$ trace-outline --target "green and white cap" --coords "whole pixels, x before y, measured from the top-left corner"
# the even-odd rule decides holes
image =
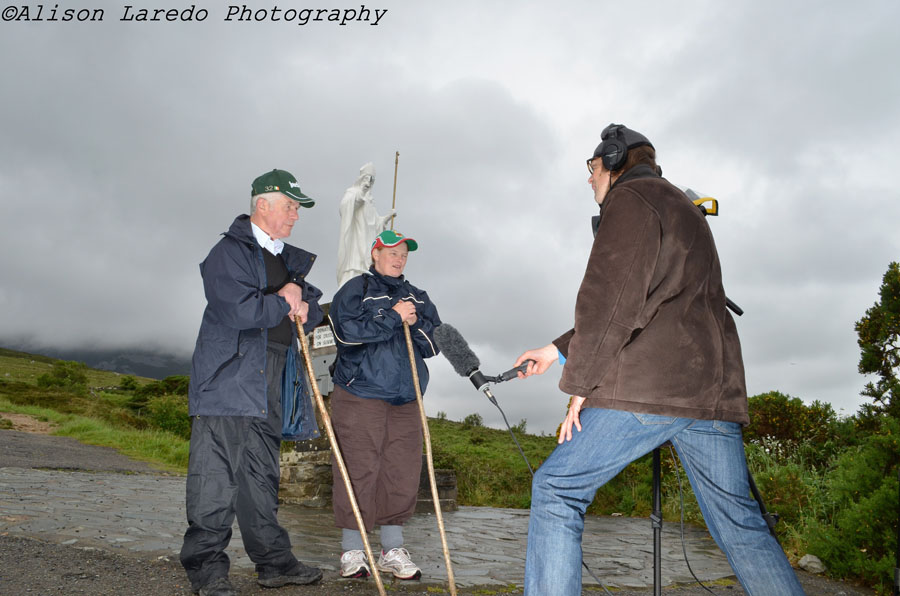
[[[258,177],[253,181],[251,189],[251,196],[255,196],[261,194],[271,192],[279,192],[289,198],[299,202],[301,206],[309,208],[313,207],[315,203],[313,199],[302,193],[299,184],[294,176],[285,170],[274,169]]]
[[[371,250],[384,247],[393,247],[398,245],[403,242],[407,242],[409,252],[417,250],[418,246],[417,242],[414,239],[406,237],[402,234],[393,230],[385,230],[377,236],[372,245]]]

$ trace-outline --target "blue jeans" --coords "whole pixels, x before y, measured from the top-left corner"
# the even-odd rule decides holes
[[[576,596],[582,593],[581,545],[585,511],[599,488],[619,473],[624,467],[667,441],[674,445],[691,484],[710,533],[725,555],[748,596],[803,596],[803,590],[781,547],[770,533],[756,501],[751,498],[741,428],[738,423],[642,414],[587,407],[580,412],[582,432],[573,431],[573,439],[557,447],[535,474],[532,490],[532,500],[525,570],[525,596]]]

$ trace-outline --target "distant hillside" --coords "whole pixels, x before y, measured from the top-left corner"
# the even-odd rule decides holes
[[[154,351],[134,349],[93,349],[71,349],[37,348],[0,342],[5,347],[12,350],[38,354],[52,358],[82,362],[92,368],[157,379],[162,379],[168,376],[190,374],[190,356],[181,357]]]

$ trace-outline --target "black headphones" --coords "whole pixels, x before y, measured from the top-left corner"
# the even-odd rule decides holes
[[[598,150],[604,166],[608,171],[612,172],[621,168],[625,163],[627,159],[628,147],[624,141],[623,125],[610,124],[603,131],[601,135],[602,142]]]
[[[593,158],[601,157],[604,168],[611,172],[617,171],[625,165],[629,149],[645,145],[653,146],[646,137],[619,124],[610,124],[601,133],[601,144],[596,148]]]

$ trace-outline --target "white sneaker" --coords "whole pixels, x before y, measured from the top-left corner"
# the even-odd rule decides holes
[[[363,550],[350,550],[343,553],[341,559],[341,576],[345,578],[365,578],[369,576],[371,572],[368,563],[366,555]]]
[[[396,578],[406,580],[419,579],[421,576],[421,571],[410,559],[409,552],[404,548],[394,548],[386,553],[382,552],[377,563],[377,569],[382,572],[392,573]]]

